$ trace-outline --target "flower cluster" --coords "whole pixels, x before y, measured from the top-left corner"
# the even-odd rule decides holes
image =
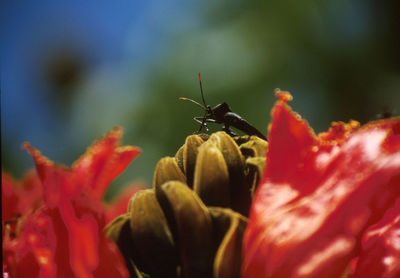
[[[68,168],[55,164],[43,156],[38,151],[28,144],[23,145],[31,154],[36,165],[36,172],[29,172],[19,184],[3,173],[2,178],[2,194],[3,262],[3,274],[13,277],[129,277],[124,261],[116,245],[105,236],[103,230],[109,218],[121,213],[115,209],[110,209],[101,202],[106,189],[111,181],[120,174],[135,157],[139,154],[140,150],[131,146],[122,147],[118,146],[122,132],[122,128],[115,128],[104,137],[95,142],[80,159],[73,164],[72,168]],[[128,200],[120,200],[126,206]],[[116,208],[122,205],[117,203]]]
[[[400,275],[400,118],[387,119],[370,123],[361,127],[354,120],[349,123],[334,123],[328,132],[315,135],[305,122],[285,104],[292,98],[287,92],[277,92],[278,100],[272,112],[273,119],[269,129],[269,147],[265,171],[253,200],[249,221],[244,237],[243,266],[242,273],[244,278],[257,277],[279,278],[286,277],[315,277],[334,278],[348,276],[353,278],[370,277],[394,278]]]
[[[356,121],[333,123],[328,131],[316,135],[304,120],[288,106],[291,96],[288,92],[276,91],[277,101],[272,111],[272,121],[269,127],[268,142],[253,136],[231,137],[222,131],[209,135],[190,135],[174,157],[161,158],[154,171],[153,188],[138,191],[138,186],[131,187],[117,200],[107,205],[101,202],[107,187],[139,153],[139,149],[129,146],[118,146],[123,130],[116,128],[94,143],[83,156],[68,168],[53,163],[28,144],[24,145],[34,159],[37,171],[30,171],[18,182],[2,172],[2,207],[3,275],[11,277],[166,277],[189,278],[197,277],[290,278],[393,278],[400,277],[400,118],[391,118],[372,122],[362,126]]]
[[[157,163],[153,180],[153,188],[141,191],[132,198],[126,213],[117,218],[106,227],[106,234],[117,243],[125,258],[132,277],[159,277],[184,278],[207,277],[220,278],[225,277],[240,278],[242,240],[247,221],[247,216],[251,201],[251,195],[264,167],[267,142],[255,136],[231,137],[226,132],[217,132],[209,136],[205,134],[187,136],[184,146],[179,149],[174,157],[164,157]]]

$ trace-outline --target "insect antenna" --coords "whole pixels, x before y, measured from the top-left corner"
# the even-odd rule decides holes
[[[180,100],[189,101],[199,106],[205,110],[206,110],[206,107],[205,107],[199,103],[191,99],[184,97],[179,97]]]
[[[202,85],[202,81],[200,72],[199,71],[198,76],[199,80],[200,88],[202,99],[205,109],[205,115],[203,116],[203,120],[200,126],[198,133],[202,130],[203,126],[205,127],[206,131],[208,131],[209,130],[206,123],[206,117],[209,112],[208,110],[209,110],[206,104],[204,97]]]
[[[202,85],[202,81],[200,72],[199,71],[198,76],[199,80],[200,88],[202,99],[204,106],[205,107],[207,107],[204,96],[203,91]]]
[[[199,71],[198,76],[199,80],[200,88],[202,99],[204,106],[198,102],[194,100],[184,97],[179,97],[180,101],[181,100],[189,101],[199,106],[205,110],[205,113],[202,119],[202,122],[198,131],[198,133],[202,130],[203,126],[206,130],[207,131],[209,131],[206,121],[207,119],[207,115],[208,113],[212,113],[212,111],[209,106],[207,106],[205,101],[203,92],[201,76],[200,72]]]

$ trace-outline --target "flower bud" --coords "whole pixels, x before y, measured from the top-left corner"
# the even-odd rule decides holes
[[[215,146],[210,146],[211,142],[207,142],[200,147],[200,148],[196,163],[194,182],[194,190],[207,206],[217,206],[228,207],[230,203],[229,175],[227,166],[221,151]]]
[[[174,180],[179,181],[186,183],[186,178],[185,176],[179,167],[177,162],[175,158],[169,157],[164,157],[157,163],[153,179],[153,188],[156,188],[160,186],[165,182]]]
[[[211,277],[212,269],[212,226],[211,217],[206,206],[202,202],[195,192],[181,182],[175,181],[170,181],[157,188],[156,191],[157,198],[165,214],[172,233],[174,240],[177,244],[182,269],[181,278]]]
[[[130,221],[132,244],[131,249],[133,249],[132,258],[136,265],[142,270],[147,273],[152,277],[176,277],[177,259],[175,248],[171,233],[164,214],[156,198],[154,190],[150,189],[140,191],[133,196],[129,207],[131,216]]]
[[[214,225],[214,233],[216,234],[223,235],[220,243],[216,252],[213,267],[214,278],[240,278],[242,246],[242,240],[245,228],[247,224],[247,218],[238,213],[236,213],[230,209],[224,209],[217,207],[210,207],[209,209]]]
[[[183,150],[183,161],[184,171],[186,175],[187,180],[187,184],[191,187],[192,187],[194,174],[198,151],[198,147],[204,143],[204,140],[198,135],[191,135],[186,138],[185,144]]]

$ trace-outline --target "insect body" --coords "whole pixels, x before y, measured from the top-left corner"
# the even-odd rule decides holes
[[[205,110],[205,115],[202,117],[195,117],[194,120],[200,124],[199,133],[203,127],[208,131],[207,123],[223,124],[222,129],[231,136],[238,136],[230,127],[234,127],[250,135],[254,135],[266,140],[266,138],[263,134],[241,117],[237,114],[233,112],[230,108],[226,102],[219,104],[212,108],[210,105],[206,105],[204,98],[202,86],[201,76],[199,72],[199,80],[201,93],[204,106],[191,99],[181,97],[180,99],[190,101],[201,107]]]

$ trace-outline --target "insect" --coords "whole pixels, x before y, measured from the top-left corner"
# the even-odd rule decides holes
[[[266,138],[263,134],[250,124],[244,119],[237,114],[232,111],[229,106],[226,102],[219,104],[212,108],[210,105],[206,105],[203,92],[201,75],[199,71],[198,77],[199,79],[200,88],[202,99],[204,105],[201,104],[193,100],[184,97],[180,97],[179,99],[189,101],[199,106],[206,111],[204,117],[194,117],[194,120],[200,124],[199,133],[204,127],[206,131],[209,131],[207,124],[208,123],[224,124],[221,129],[233,137],[238,135],[229,127],[235,127],[235,128],[244,132],[249,135],[253,135],[257,136],[262,139],[266,140]]]

